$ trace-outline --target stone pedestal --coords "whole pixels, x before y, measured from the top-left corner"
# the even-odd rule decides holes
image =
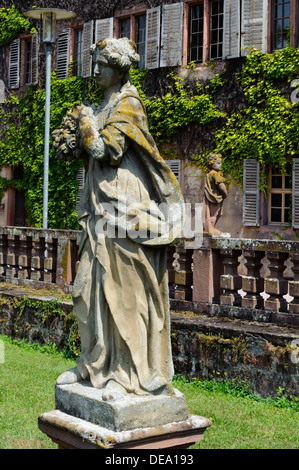
[[[73,416],[67,414],[58,410],[54,410],[43,414],[38,418],[38,422],[40,430],[51,438],[53,442],[58,444],[59,449],[170,449],[184,449],[203,439],[203,434],[207,427],[211,426],[211,422],[206,418],[194,415],[190,415],[185,421],[170,423],[161,426],[138,428],[120,432],[116,432]]]
[[[144,427],[153,427],[164,425],[170,422],[185,421],[188,417],[188,411],[184,395],[176,389],[173,389],[174,393],[167,395],[152,395],[138,396],[129,394],[122,398],[115,400],[106,401],[102,400],[102,390],[93,387],[89,381],[83,381],[72,384],[66,385],[56,385],[55,392],[56,409],[73,416],[115,431],[122,431]]]
[[[89,381],[82,381],[66,385],[56,385],[55,390],[56,409],[41,415],[38,420],[40,430],[49,436],[62,449],[112,449],[152,449],[175,448],[186,448],[203,439],[204,430],[212,424],[208,419],[193,415],[189,415],[184,394],[175,389],[170,389],[168,394],[138,396],[129,394],[119,399],[103,400],[103,390],[94,388]]]

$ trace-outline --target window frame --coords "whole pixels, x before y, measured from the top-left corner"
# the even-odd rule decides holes
[[[210,29],[209,40],[210,38],[209,47],[209,55],[210,59],[217,60],[222,60],[223,56],[224,42],[224,0],[211,0],[210,5]],[[221,13],[217,12],[218,22],[218,27],[216,28],[212,28],[212,18],[217,15],[212,13],[212,4],[216,2],[219,3],[222,1],[222,11]],[[222,52],[220,57],[217,53],[217,57],[212,57],[212,46],[216,46],[217,47],[217,51],[219,54],[219,50],[220,44],[222,45],[221,50]],[[212,35],[213,31],[217,31],[217,41],[216,43],[212,42]],[[222,27],[219,26],[219,15],[222,15]],[[222,41],[219,41],[219,33],[221,29],[222,31]]]
[[[284,6],[285,3],[288,3],[290,6],[290,13],[288,17],[289,19],[290,27],[290,40],[291,38],[291,5],[292,1],[290,0],[272,0],[271,3],[272,11],[271,32],[272,51],[284,49],[287,46],[283,46],[279,48],[276,47],[276,37],[280,35],[281,39],[283,39],[283,32],[277,33],[275,27],[276,21],[281,20],[283,21],[286,17],[282,16],[276,18],[275,13],[276,8],[277,4],[280,4]]]
[[[32,83],[32,74],[33,48],[33,44],[31,38],[24,38],[24,81],[23,79],[24,86],[30,86]],[[29,54],[29,58],[28,60],[28,56]],[[21,66],[22,68],[22,63]]]
[[[75,28],[73,28],[73,35],[71,61],[75,63],[76,61],[76,63],[73,68],[73,75],[76,76],[81,76],[83,71],[78,68],[83,65],[83,24],[79,26]],[[78,44],[80,44],[81,51],[80,53],[81,57],[81,61],[79,64],[78,57],[79,56],[78,49]],[[81,40],[79,43],[78,38],[78,34],[81,33]]]
[[[121,38],[121,21],[130,19],[130,39],[137,44],[137,38],[138,18],[145,16],[146,18],[146,13],[149,7],[144,4],[142,4],[137,7],[127,10],[122,10],[116,11],[114,15],[115,35],[116,38]],[[145,61],[145,54],[144,56],[144,63]],[[145,40],[146,42],[146,37]]]
[[[140,63],[141,61],[140,68],[145,68],[145,62],[146,58],[145,54],[146,46],[146,12],[142,13],[144,14],[139,14],[134,17],[135,25],[135,29],[134,42],[135,42],[137,47],[137,51],[140,56]],[[139,33],[138,24],[138,20],[143,17],[145,18],[145,27],[144,32],[145,30],[144,37],[144,42],[139,42],[137,41],[138,37],[138,31]],[[144,44],[144,52],[143,56],[141,55],[140,54],[140,50],[138,50],[138,45],[140,44]],[[142,56],[143,58],[143,60],[141,60]]]
[[[285,212],[286,208],[285,199],[285,195],[288,194],[292,196],[292,185],[287,189],[285,182],[286,176],[288,176],[292,182],[292,169],[290,169],[290,173],[274,173],[272,165],[270,165],[268,175],[269,184],[268,203],[268,225],[272,226],[275,225],[283,226],[289,224],[289,220],[285,220]],[[272,176],[282,176],[282,188],[272,188]],[[273,221],[272,219],[271,212],[273,208],[277,208],[281,209],[281,221]],[[272,205],[272,194],[282,194],[282,200],[280,207]],[[292,204],[288,208],[290,212],[292,209]],[[292,162],[287,161],[288,163]]]
[[[290,43],[291,47],[299,47],[299,31],[296,25],[299,20],[299,0],[290,0]],[[280,50],[284,48],[278,49],[275,48],[274,38],[275,22],[275,4],[276,0],[269,0],[268,23],[268,46],[267,48],[269,53],[276,51],[274,50]]]
[[[203,20],[203,43],[202,62],[196,61],[197,64],[204,64],[211,59],[211,4],[211,0],[183,0],[184,13],[183,22],[183,64],[188,64],[191,60],[190,50],[191,42],[191,8],[200,4],[203,4],[204,13]],[[214,60],[223,60],[223,56],[213,59]],[[222,47],[224,48],[224,37],[223,35]],[[223,8],[223,15],[224,13],[224,6]],[[223,28],[224,31],[224,25]]]

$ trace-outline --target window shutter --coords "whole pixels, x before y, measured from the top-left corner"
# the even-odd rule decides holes
[[[293,228],[299,228],[299,158],[293,158],[292,180],[292,224]]]
[[[242,55],[245,56],[249,54],[252,46],[263,53],[266,53],[267,49],[267,29],[268,7],[268,0],[243,0],[242,25],[241,41]]]
[[[85,180],[85,169],[84,167],[80,167],[77,174],[78,188],[76,203],[76,210],[78,213],[79,204],[82,193],[84,188]]]
[[[160,43],[160,26],[161,6],[147,10],[146,15],[146,37],[145,60],[145,68],[150,69],[159,68]]]
[[[32,84],[37,84],[38,82],[38,67],[39,47],[39,37],[38,33],[35,33],[32,37],[32,69],[31,67],[32,73]]]
[[[0,79],[0,103],[4,103],[5,99],[5,85],[3,81],[3,80]]]
[[[97,20],[96,19],[95,28],[95,43],[96,43],[107,38],[113,38],[113,17],[109,18]]]
[[[20,38],[17,38],[12,42],[10,46],[9,63],[9,70],[8,87],[12,89],[19,88],[20,78]]]
[[[260,199],[259,182],[260,166],[259,162],[254,159],[245,159],[243,162],[243,226],[259,226],[259,213]]]
[[[82,41],[83,45],[82,49],[83,51],[82,66],[82,77],[85,78],[90,77],[92,73],[92,57],[90,54],[90,48],[93,43],[93,27],[94,21],[92,20],[89,22],[84,24],[83,27],[83,36]]]
[[[240,0],[224,0],[224,15],[223,48],[223,59],[227,59],[239,57],[240,53],[240,32],[241,34],[240,25]]]
[[[181,160],[177,159],[178,160],[165,160],[166,163],[177,179],[180,185],[181,182],[180,180],[181,172]]]
[[[160,67],[174,66],[181,65],[182,47],[183,9],[183,3],[174,3],[176,4],[163,5],[162,10],[162,21],[161,44],[160,63]]]
[[[70,28],[65,28],[58,31],[57,52],[57,79],[64,79],[68,77],[69,55],[70,32]]]

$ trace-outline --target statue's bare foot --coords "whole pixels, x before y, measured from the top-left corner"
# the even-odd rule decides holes
[[[61,385],[72,384],[82,380],[82,378],[76,366],[75,368],[70,369],[67,371],[61,374],[57,379],[56,383],[57,385]]]
[[[102,396],[103,401],[107,401],[119,399],[125,396],[127,393],[124,387],[116,382],[112,380],[110,380],[105,388],[105,389]]]

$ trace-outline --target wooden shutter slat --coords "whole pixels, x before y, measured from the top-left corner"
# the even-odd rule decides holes
[[[32,84],[37,84],[38,82],[38,68],[39,48],[39,35],[40,34],[36,33],[32,36],[32,65],[31,69],[32,77]]]
[[[113,36],[113,17],[109,18],[108,18],[97,20],[96,19],[95,28],[95,43],[99,41],[101,41],[107,38],[112,38]]]
[[[19,88],[20,78],[20,38],[17,38],[12,42],[10,46],[9,63],[9,70],[8,87],[12,89]]]
[[[267,50],[267,30],[268,8],[268,0],[243,0],[242,23],[241,46],[241,53],[243,57],[249,54],[252,47],[253,47],[265,54]]]
[[[260,197],[259,184],[260,166],[259,162],[253,159],[245,160],[243,162],[243,226],[259,226],[259,213]]]
[[[84,188],[85,182],[85,169],[84,167],[80,167],[77,173],[78,187],[78,189],[76,201],[76,211],[78,212],[79,205],[82,194]]]
[[[161,41],[160,67],[174,66],[181,65],[182,47],[182,34],[183,12],[183,3],[174,3],[176,4],[163,5],[162,10],[162,18]]]
[[[58,31],[57,50],[57,79],[64,79],[68,77],[69,55],[70,32],[70,28],[65,28]]]
[[[146,15],[146,36],[145,59],[145,68],[150,69],[159,68],[160,48],[160,26],[161,6],[147,10]]]
[[[85,78],[90,77],[92,73],[92,57],[90,54],[90,47],[93,43],[93,27],[94,21],[92,20],[89,22],[84,24],[83,27],[83,36],[82,40],[83,44],[82,50],[83,48],[82,69],[82,77]]]
[[[223,28],[224,26],[223,35],[223,59],[227,59],[239,57],[240,53],[240,39],[241,35],[240,14],[240,0],[224,0],[224,21]]]
[[[178,160],[165,160],[166,163],[177,179],[180,185],[181,167],[181,160],[177,159]]]

